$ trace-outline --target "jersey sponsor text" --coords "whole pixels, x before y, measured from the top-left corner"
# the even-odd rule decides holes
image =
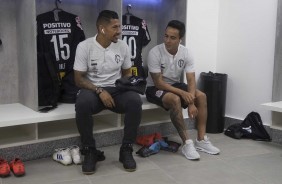
[[[49,30],[44,30],[44,34],[58,34],[67,33],[71,33],[71,29],[47,29]]]
[[[66,23],[60,22],[62,23],[59,22],[57,23],[43,23],[43,27],[44,29],[47,28],[70,28],[71,27],[71,23]]]

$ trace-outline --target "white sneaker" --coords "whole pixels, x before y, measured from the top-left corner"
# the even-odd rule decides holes
[[[190,139],[188,140],[186,140],[185,143],[182,148],[182,152],[187,159],[192,160],[198,160],[200,159],[200,155],[199,154],[196,150],[194,146],[194,144],[192,140]]]
[[[205,135],[203,140],[199,141],[196,138],[195,143],[196,149],[199,151],[205,152],[210,154],[215,155],[220,153],[220,151],[217,147],[213,146],[211,142],[210,142],[208,137]]]
[[[59,149],[55,149],[55,153],[53,155],[53,160],[57,161],[58,162],[63,164],[64,165],[68,165],[72,164],[72,160],[70,150],[69,148],[57,148]]]
[[[72,160],[76,165],[77,163],[77,165],[82,163],[80,150],[78,146],[74,145],[70,147],[69,147],[72,159]]]

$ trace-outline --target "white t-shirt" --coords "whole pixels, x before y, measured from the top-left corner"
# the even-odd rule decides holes
[[[96,34],[95,37],[89,38],[84,41],[79,43],[77,47],[74,65],[73,69],[77,71],[87,72],[87,77],[94,85],[102,87],[114,87],[117,79],[121,78],[122,72],[121,74],[121,69],[129,69],[131,66],[130,54],[129,49],[126,43],[120,40],[116,43],[111,43],[110,47],[104,48],[96,41]]]
[[[159,45],[158,45],[151,49],[148,55],[148,60],[147,58],[149,73],[147,80],[147,86],[154,86],[154,83],[151,77],[150,72],[153,73],[162,73],[163,79],[166,82],[170,84],[174,84],[175,83],[180,82],[183,71],[186,73],[191,73],[195,72],[194,64],[193,59],[188,48],[182,45],[179,45],[177,53],[174,56],[169,53],[166,49],[164,43]]]

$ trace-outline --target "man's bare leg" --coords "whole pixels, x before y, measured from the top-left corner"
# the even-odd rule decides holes
[[[206,133],[207,114],[207,102],[206,95],[202,92],[200,90],[196,90],[196,95],[195,104],[198,110],[198,114],[196,118],[198,133],[198,140],[203,140]]]
[[[163,98],[163,103],[165,107],[169,109],[170,115],[171,120],[173,124],[177,130],[179,135],[183,142],[184,144],[185,142],[185,141],[189,139],[188,134],[187,127],[184,121],[183,116],[182,110],[181,101],[180,97],[176,95],[171,93],[167,93]]]

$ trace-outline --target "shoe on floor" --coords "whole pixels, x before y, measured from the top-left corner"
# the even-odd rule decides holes
[[[195,142],[195,146],[198,151],[206,152],[206,153],[210,154],[215,155],[220,153],[220,151],[217,147],[213,146],[211,142],[210,142],[208,137],[205,135],[203,140],[199,141],[196,138]]]
[[[123,144],[120,149],[119,157],[119,161],[124,164],[123,165],[123,166],[126,171],[132,172],[136,170],[136,163],[132,155],[133,150],[132,145],[133,144]]]
[[[0,177],[6,177],[10,175],[10,167],[8,163],[5,159],[0,158]]]
[[[71,155],[71,156],[73,163],[77,165],[82,163],[80,149],[78,146],[74,145],[70,147],[69,147]]]
[[[200,159],[200,155],[199,154],[196,150],[194,146],[194,144],[192,140],[190,139],[189,139],[185,141],[185,143],[182,148],[182,152],[187,159],[192,160],[198,160]]]
[[[11,171],[15,174],[14,175],[19,177],[20,176],[26,175],[25,174],[25,170],[24,163],[18,158],[16,158],[10,162],[10,167]]]
[[[72,164],[72,160],[71,153],[69,148],[57,148],[59,149],[55,149],[55,153],[53,155],[53,160],[54,160],[64,165],[68,165]]]
[[[98,153],[96,149],[94,148],[89,147],[85,147],[83,148],[83,152],[84,158],[82,164],[82,170],[83,174],[90,175],[90,174],[94,174],[96,170],[96,164],[98,160]]]

